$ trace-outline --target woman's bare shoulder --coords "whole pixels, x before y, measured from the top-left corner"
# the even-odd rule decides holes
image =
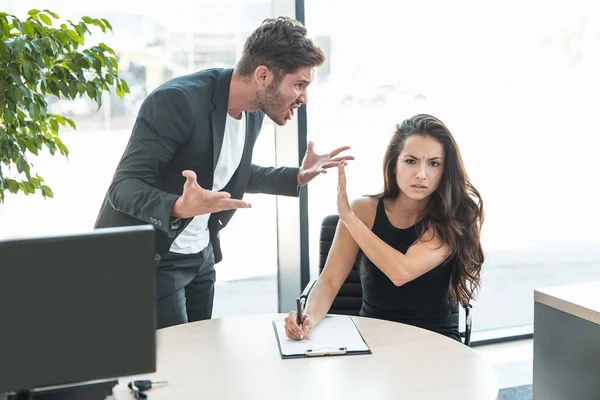
[[[370,228],[372,228],[375,218],[378,203],[379,199],[374,197],[368,196],[364,196],[351,201],[351,207],[356,216],[367,226]]]

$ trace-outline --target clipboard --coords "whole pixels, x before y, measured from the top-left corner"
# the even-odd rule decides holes
[[[282,359],[302,358],[326,356],[373,354],[350,316],[327,316],[310,332],[310,339],[300,340],[294,340],[287,337],[285,333],[285,325],[283,320],[272,322],[280,354]]]

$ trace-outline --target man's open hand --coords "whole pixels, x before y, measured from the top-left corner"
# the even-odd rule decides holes
[[[303,186],[322,173],[327,173],[327,168],[337,167],[340,161],[345,161],[354,160],[354,156],[347,155],[336,157],[342,152],[350,149],[349,146],[340,147],[326,154],[318,155],[314,152],[314,144],[312,141],[308,143],[307,150],[297,176],[297,182],[298,186]]]
[[[186,170],[181,173],[186,179],[181,197],[176,200],[172,211],[172,215],[179,218],[190,218],[199,215],[219,212],[224,210],[228,210],[242,208],[251,208],[250,204],[241,200],[235,199],[231,199],[231,195],[226,192],[215,192],[202,188],[197,182],[197,177],[194,171]]]

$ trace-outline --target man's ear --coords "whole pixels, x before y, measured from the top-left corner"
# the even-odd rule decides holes
[[[268,86],[271,82],[273,78],[273,75],[270,69],[265,65],[259,65],[255,70],[254,74],[254,78],[256,82],[260,87],[264,87]]]

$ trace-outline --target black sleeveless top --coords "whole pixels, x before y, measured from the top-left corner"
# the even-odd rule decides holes
[[[449,283],[452,264],[445,262],[410,282],[398,287],[360,250],[357,259],[363,294],[363,300],[360,315],[404,323],[434,331],[460,341],[457,322],[453,321],[449,301]],[[373,225],[372,232],[389,245],[404,254],[408,249],[418,238],[416,226],[402,229],[393,226],[386,215],[383,199],[378,202],[375,220]]]

